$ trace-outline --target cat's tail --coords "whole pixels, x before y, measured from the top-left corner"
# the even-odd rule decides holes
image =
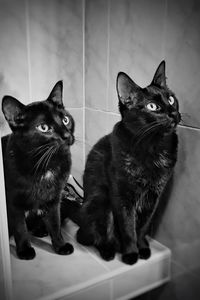
[[[83,201],[83,190],[82,186],[78,183],[74,177],[70,174],[66,185],[62,196],[61,207],[61,211],[60,209],[61,215],[61,222],[65,221],[64,220],[64,219],[69,218],[78,225],[80,226],[81,222],[81,212],[80,212]]]

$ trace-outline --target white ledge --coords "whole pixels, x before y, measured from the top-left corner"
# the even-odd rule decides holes
[[[74,236],[78,227],[73,222],[68,221],[63,229],[63,233],[65,240],[73,244],[75,249],[73,254],[66,256],[60,256],[53,252],[49,238],[38,239],[33,237],[32,244],[36,251],[36,258],[32,260],[28,261],[21,260],[16,257],[14,244],[11,240],[11,263],[13,283],[13,299],[18,300],[49,300],[62,299],[72,300],[122,299],[128,299],[141,294],[161,285],[170,280],[170,271],[171,251],[167,248],[154,240],[150,240],[152,252],[151,258],[147,260],[139,260],[135,265],[131,266],[122,263],[120,259],[120,255],[117,255],[115,259],[109,262],[103,261],[93,247],[84,247],[77,243]]]

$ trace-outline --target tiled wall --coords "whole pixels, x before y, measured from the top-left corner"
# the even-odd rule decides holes
[[[183,114],[184,124],[190,127],[179,127],[178,131],[179,137],[179,149],[178,162],[176,167],[172,192],[155,238],[171,248],[173,254],[172,275],[172,283],[156,295],[154,294],[152,299],[200,299],[200,262],[199,258],[200,248],[200,189],[199,185],[200,175],[200,102],[199,98],[200,90],[199,86],[200,76],[200,1],[144,0],[139,1],[127,0],[86,0],[85,60],[86,64],[85,80],[86,94],[85,102],[86,106],[85,114],[86,126],[86,153],[98,139],[98,138],[111,131],[114,124],[119,118],[115,85],[116,76],[119,71],[123,71],[129,74],[141,87],[148,85],[151,81],[156,68],[162,59],[166,60],[167,75],[169,87],[176,93],[180,103],[180,109]]]
[[[83,32],[84,28],[83,23],[83,0],[67,0],[63,1],[49,0],[0,0],[0,98],[6,94],[10,94],[26,104],[36,100],[43,100],[47,98],[54,85],[58,80],[62,79],[64,84],[64,103],[66,108],[71,112],[75,119],[76,123],[76,135],[77,143],[72,147],[73,167],[73,173],[77,178],[81,177],[84,162],[83,139],[84,141],[83,132],[84,101],[83,72]],[[5,134],[9,132],[1,112],[0,115],[1,128]]]
[[[64,100],[65,104],[76,120],[76,144],[72,147],[73,159],[73,173],[80,181],[83,170],[85,155],[96,141],[105,134],[111,131],[113,126],[119,118],[115,86],[116,76],[119,71],[127,72],[139,85],[144,86],[150,83],[155,70],[162,59],[166,59],[168,83],[179,99],[184,121],[189,128],[179,127],[180,146],[179,158],[175,174],[174,188],[156,237],[173,250],[173,274],[186,274],[190,287],[185,286],[190,290],[195,278],[200,279],[199,265],[200,239],[199,231],[200,223],[200,200],[199,195],[200,161],[199,157],[200,149],[200,102],[199,98],[200,64],[200,4],[198,0],[187,1],[183,0],[139,0],[58,0],[0,0],[0,99],[5,94],[11,94],[25,103],[46,98],[51,89],[57,80],[64,79]],[[0,112],[1,129],[6,132],[5,123]],[[178,299],[180,294],[178,289]]]

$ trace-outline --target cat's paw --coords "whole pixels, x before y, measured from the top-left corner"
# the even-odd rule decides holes
[[[136,263],[139,257],[137,252],[132,252],[134,253],[123,254],[122,257],[122,261],[127,264],[132,265]]]
[[[80,228],[79,228],[76,235],[76,238],[79,243],[85,246],[90,246],[94,244],[94,239],[92,235],[90,234],[86,234],[85,231]]]
[[[151,249],[149,248],[142,248],[140,249],[139,250],[139,256],[141,259],[145,259],[145,260],[149,258],[150,258],[151,254]]]
[[[108,247],[104,248],[98,249],[101,256],[104,260],[109,261],[114,259],[115,255],[115,251],[114,247]]]
[[[36,254],[34,248],[32,247],[27,247],[21,250],[18,249],[17,251],[17,255],[20,259],[29,260],[33,259],[34,258]]]
[[[33,230],[32,231],[32,235],[33,235],[40,238],[48,236],[48,232],[45,227],[38,227]]]
[[[73,253],[74,249],[74,247],[69,243],[67,243],[65,244],[56,250],[56,254],[57,253],[60,255],[68,255],[72,253]]]

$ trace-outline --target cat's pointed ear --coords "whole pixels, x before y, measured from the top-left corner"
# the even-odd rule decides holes
[[[48,98],[48,100],[53,102],[55,104],[59,106],[63,106],[62,96],[63,92],[63,84],[62,80],[61,80],[57,82],[53,88]]]
[[[126,73],[122,72],[119,72],[117,78],[116,85],[119,101],[121,103],[127,107],[128,109],[131,105],[132,107],[135,103],[136,97],[136,93],[140,88]]]
[[[22,127],[24,124],[24,120],[25,116],[24,115],[25,105],[23,104],[15,98],[11,96],[4,96],[2,100],[2,110],[6,119],[8,122],[12,130],[16,129],[18,127]]]
[[[165,68],[166,70],[165,64],[166,66],[164,59],[159,65],[156,71],[152,81],[151,84],[151,85],[155,85],[161,87],[166,87],[166,81]]]
[[[137,96],[138,92],[141,88],[125,73],[123,72],[119,72],[117,78],[116,85],[119,101],[119,109],[121,114],[123,115],[123,112],[128,109],[129,110],[134,107],[137,101]]]

